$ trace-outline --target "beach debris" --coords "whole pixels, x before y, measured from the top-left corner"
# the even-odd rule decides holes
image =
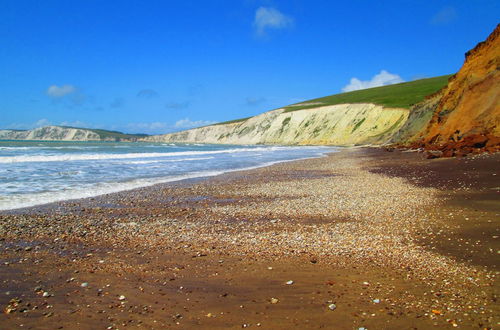
[[[338,307],[334,304],[332,303],[328,305],[328,308],[332,311],[333,311]]]
[[[7,306],[4,310],[5,315],[6,314],[9,314],[15,312],[22,301],[21,299],[15,298],[10,300],[8,305]]]
[[[277,304],[279,301],[279,299],[275,298],[271,298],[270,301],[271,304]]]

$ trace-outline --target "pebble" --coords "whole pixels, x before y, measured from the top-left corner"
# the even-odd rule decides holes
[[[88,282],[83,282],[82,284],[81,282],[81,287],[84,288],[88,287],[89,283],[88,285]]]
[[[377,303],[376,304],[380,303],[380,299],[375,299],[374,298],[373,303]]]
[[[329,304],[328,307],[331,311],[333,311],[338,307],[336,305],[332,303],[333,304]]]
[[[295,283],[294,282],[293,280],[290,280],[286,282],[287,285],[291,285]]]
[[[127,298],[123,295],[120,295],[118,299],[118,300],[122,301],[126,299]]]
[[[50,297],[50,293],[46,291],[44,292],[43,292],[42,296],[45,297]]]
[[[270,302],[272,303],[270,304],[276,304],[280,301],[276,298],[271,298]]]

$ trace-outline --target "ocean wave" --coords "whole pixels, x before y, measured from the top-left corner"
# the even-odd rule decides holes
[[[41,193],[18,194],[18,195],[0,196],[0,210],[10,210],[63,201],[92,197],[151,186],[157,184],[165,183],[195,178],[216,176],[221,174],[254,169],[273,165],[278,163],[282,163],[304,159],[321,157],[325,154],[311,156],[286,160],[281,160],[265,162],[258,165],[241,168],[237,168],[221,170],[211,170],[187,173],[182,175],[166,177],[142,179],[137,179],[126,182],[104,182],[91,185],[81,186],[75,189],[67,189],[56,191],[45,191]]]
[[[215,158],[213,157],[201,157],[197,158],[186,158],[176,159],[150,160],[130,161],[121,162],[119,163],[128,164],[146,164],[155,163],[174,162],[192,161],[201,160],[207,160]]]
[[[270,152],[285,149],[290,147],[257,147],[255,148],[240,148],[220,150],[204,151],[167,152],[163,153],[135,153],[113,154],[108,153],[106,154],[76,154],[54,155],[32,155],[12,156],[0,157],[0,163],[12,163],[35,162],[54,162],[69,161],[92,160],[123,159],[172,157],[183,156],[209,155],[214,154],[238,153],[245,152],[252,152],[256,151],[261,152],[266,151]]]

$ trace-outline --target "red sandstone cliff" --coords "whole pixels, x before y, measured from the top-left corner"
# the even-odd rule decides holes
[[[427,126],[420,134],[419,142],[414,145],[443,152],[443,156],[451,156],[484,151],[494,152],[500,150],[500,23],[487,39],[479,44],[473,49],[466,53],[466,59],[460,71],[451,78],[447,86],[440,92],[441,96],[431,120]]]

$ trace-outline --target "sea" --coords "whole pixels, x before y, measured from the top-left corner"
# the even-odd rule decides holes
[[[228,172],[256,168],[293,160],[319,157],[336,150],[332,147],[312,146],[250,146],[190,144],[108,142],[58,142],[20,141],[0,141],[0,210],[9,210],[66,200],[90,197],[168,182],[186,179],[214,176]]]

